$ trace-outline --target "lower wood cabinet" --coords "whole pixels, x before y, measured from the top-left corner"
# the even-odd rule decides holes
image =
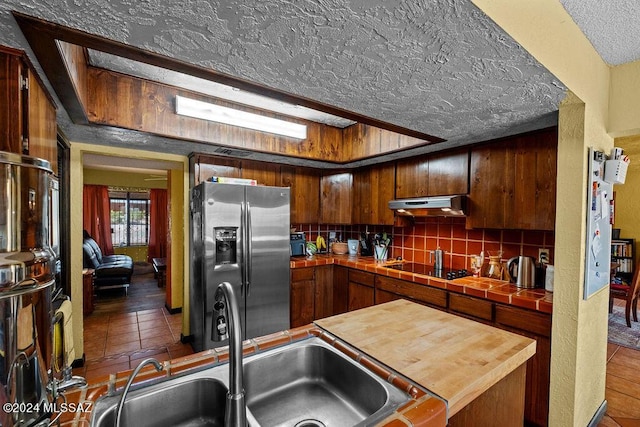
[[[371,306],[375,304],[375,274],[364,272],[353,269],[349,270],[348,309],[350,311]]]
[[[333,265],[315,267],[314,296],[314,320],[334,315],[333,298]]]
[[[334,314],[340,314],[348,311],[348,301],[349,279],[348,277],[349,273],[349,268],[341,266],[334,265],[333,274],[333,308]]]
[[[392,278],[385,276],[378,275],[376,278],[376,298],[378,292],[382,291],[387,293],[382,295],[376,303],[386,302],[381,299],[390,300],[392,294],[400,298],[405,298],[436,308],[447,308],[447,291],[417,284],[413,282]]]
[[[297,327],[306,325],[317,319],[333,315],[334,314],[333,303],[333,265],[311,267],[291,269],[290,298],[290,315],[291,327]]]
[[[536,353],[527,363],[525,401],[525,421],[527,426],[547,426],[548,420],[551,347],[551,316],[545,314],[510,306],[505,306],[496,304],[495,320],[496,326],[536,340]]]
[[[492,302],[485,300],[455,293],[449,293],[449,311],[455,314],[470,318],[470,319],[478,321],[489,322],[493,321],[494,305]]]
[[[291,269],[290,295],[290,320],[292,328],[303,326],[312,322],[314,314],[315,269],[313,266],[306,268]]]

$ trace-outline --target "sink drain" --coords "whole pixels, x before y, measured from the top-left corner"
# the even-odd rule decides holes
[[[318,420],[312,419],[306,419],[296,423],[294,427],[326,427],[325,424]]]

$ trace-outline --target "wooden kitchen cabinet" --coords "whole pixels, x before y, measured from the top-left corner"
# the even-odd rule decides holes
[[[281,186],[291,187],[291,216],[290,220],[291,224],[314,224],[319,223],[320,215],[320,175],[319,171],[307,168],[301,167],[281,166]]]
[[[334,315],[333,299],[333,266],[329,265],[324,266],[319,266],[315,267],[314,296],[314,320]]]
[[[536,340],[536,354],[527,362],[526,375],[525,406],[525,415],[526,425],[539,426],[548,426],[550,370],[551,346],[551,316],[545,314],[510,306],[505,306],[496,304],[495,325],[499,327],[528,337]]]
[[[290,298],[290,320],[292,328],[306,325],[310,323],[314,320],[315,279],[315,267],[309,267],[305,268],[291,269]]]
[[[322,266],[298,268],[291,270],[291,291],[290,318],[292,327],[304,326],[318,319],[330,316],[334,314],[333,275],[333,265]]]
[[[471,149],[471,178],[469,202],[469,211],[466,224],[468,228],[490,228],[540,230],[555,230],[555,206],[557,163],[557,127],[506,139]]]
[[[240,178],[241,176],[241,161],[235,159],[218,156],[212,156],[204,154],[193,154],[190,159],[190,169],[193,175],[193,186],[206,181],[215,176],[221,177]]]
[[[240,177],[246,179],[253,179],[257,181],[258,185],[273,186],[280,186],[280,165],[273,163],[256,161],[246,160],[242,160]]]
[[[352,197],[353,177],[350,172],[339,172],[337,173],[324,173],[320,181],[320,205],[321,209],[320,222],[324,224],[352,224]]]
[[[374,297],[375,293],[375,274],[364,272],[352,269],[349,272],[349,287],[348,294],[349,296],[348,311],[356,310],[374,305],[375,301]]]
[[[494,303],[483,299],[472,297],[451,292],[449,295],[449,311],[455,314],[470,318],[474,320],[486,323],[493,321],[494,311]]]
[[[396,185],[395,198],[400,199],[428,196],[462,194],[467,194],[469,190],[469,150],[462,150],[415,157],[398,161],[396,165]]]
[[[57,138],[56,107],[54,102],[35,72],[26,54],[22,51],[0,46],[0,97],[2,101],[0,109],[0,150],[20,154],[24,154],[46,160],[50,162],[53,172],[57,175]]]
[[[369,224],[394,225],[394,212],[388,208],[388,201],[395,199],[395,165],[392,163],[383,163],[385,164],[374,165],[356,170],[353,175],[353,223],[358,224]]]
[[[378,275],[375,277],[376,295],[376,304],[386,302],[396,298],[393,295],[440,309],[447,307],[447,291],[422,285],[412,282],[393,278],[386,276]],[[379,291],[382,291],[380,297],[378,295]]]
[[[339,314],[344,313],[348,311],[348,301],[349,279],[349,269],[346,267],[334,265],[333,274],[333,289],[332,293],[333,299],[333,314]]]

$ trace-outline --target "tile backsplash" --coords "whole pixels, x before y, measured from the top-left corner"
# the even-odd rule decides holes
[[[537,259],[539,248],[548,249],[550,254],[550,264],[553,264],[555,232],[547,231],[525,230],[465,229],[465,218],[439,217],[428,217],[426,218],[416,218],[413,226],[398,227],[374,225],[351,225],[307,224],[291,225],[299,231],[305,231],[307,240],[315,240],[319,234],[327,238],[330,231],[335,231],[342,240],[359,237],[362,232],[372,234],[386,232],[392,235],[390,258],[400,257],[405,260],[420,263],[431,264],[430,251],[440,248],[444,251],[444,267],[455,269],[470,269],[470,255],[479,255],[482,250],[487,258],[490,255],[501,255],[503,262],[514,256],[522,255],[531,256]]]

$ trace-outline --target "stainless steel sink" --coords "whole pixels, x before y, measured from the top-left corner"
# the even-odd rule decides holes
[[[285,426],[310,427],[338,425],[343,426],[371,426],[382,420],[411,397],[393,386],[317,337],[305,340],[247,357],[244,361],[244,383],[247,405],[247,417],[250,426]],[[150,384],[130,391],[123,408],[122,426],[223,426],[225,402],[228,384],[228,365],[224,364]],[[120,395],[100,397],[94,406],[91,425],[105,427],[114,426],[115,410]]]
[[[247,405],[253,415],[262,426],[337,426],[372,425],[393,411],[399,404],[408,400],[408,396],[335,350],[331,346],[321,345],[317,342],[284,348],[247,359],[244,368]]]
[[[209,378],[197,378],[189,379],[185,377],[177,380],[168,380],[130,392],[123,407],[121,425],[141,427],[150,426],[223,426],[227,388],[220,380]],[[93,410],[91,425],[109,427],[113,427],[115,423],[116,407],[120,395],[98,399]]]

